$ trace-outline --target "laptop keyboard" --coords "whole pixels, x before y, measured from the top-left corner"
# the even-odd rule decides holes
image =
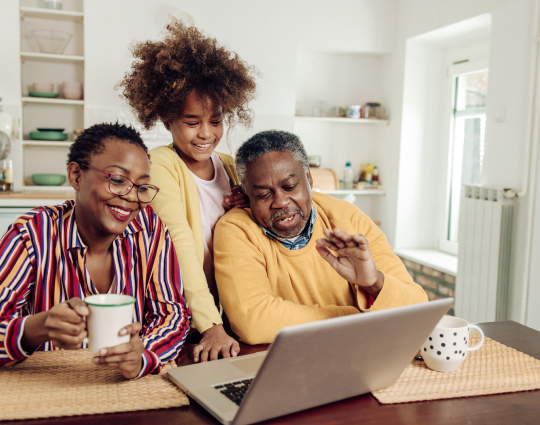
[[[215,386],[214,388],[219,391],[225,396],[239,406],[243,400],[246,393],[253,380],[254,379],[247,379],[245,380],[232,382],[219,385]]]

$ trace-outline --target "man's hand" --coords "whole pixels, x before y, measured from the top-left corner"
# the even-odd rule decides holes
[[[213,326],[202,333],[203,337],[198,345],[194,349],[193,355],[194,357],[194,362],[199,362],[199,355],[201,363],[210,360],[217,360],[220,352],[223,358],[236,357],[240,351],[240,347],[237,341],[228,335],[221,324],[218,325],[214,324]]]
[[[316,248],[319,253],[336,271],[341,276],[349,282],[355,284],[363,289],[375,298],[383,287],[384,281],[384,276],[382,272],[378,271],[372,259],[367,240],[363,235],[351,235],[337,228],[333,230],[324,229],[324,233],[327,239],[318,239]],[[337,257],[332,254],[330,250],[334,251],[337,255]]]
[[[93,358],[94,363],[101,366],[114,366],[118,367],[121,373],[125,378],[130,379],[137,377],[141,371],[142,365],[142,355],[144,348],[143,343],[139,336],[139,334],[142,328],[140,322],[135,322],[119,330],[121,336],[128,334],[132,335],[130,341],[113,347],[100,349],[99,356]]]
[[[244,192],[241,186],[235,186],[228,194],[225,200],[224,206],[227,211],[235,206],[239,208],[249,208],[250,204],[249,198]]]

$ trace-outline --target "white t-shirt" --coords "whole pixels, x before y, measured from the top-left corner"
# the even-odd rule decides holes
[[[213,234],[216,223],[219,219],[226,211],[224,206],[225,198],[231,190],[229,177],[226,172],[223,163],[217,154],[214,151],[211,156],[214,167],[214,178],[209,181],[204,180],[191,173],[197,186],[200,204],[204,254],[204,259],[203,268],[210,291],[214,297],[217,306],[219,305],[217,287],[215,282],[213,260]]]

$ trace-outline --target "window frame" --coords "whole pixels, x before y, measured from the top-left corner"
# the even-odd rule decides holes
[[[443,221],[440,226],[439,245],[439,250],[454,255],[458,255],[459,243],[448,240],[450,213],[450,205],[452,197],[452,184],[454,169],[454,134],[455,122],[456,82],[458,76],[489,70],[489,59],[481,59],[479,60],[469,61],[448,66],[445,84],[442,109],[443,115],[442,121],[443,139],[447,141],[445,152],[447,168],[444,199],[444,208]]]

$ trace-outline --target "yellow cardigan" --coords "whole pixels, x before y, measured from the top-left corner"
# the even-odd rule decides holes
[[[151,204],[154,209],[167,226],[172,238],[177,255],[187,303],[192,313],[192,321],[195,327],[202,333],[214,324],[221,324],[222,320],[208,287],[202,265],[204,252],[199,195],[195,182],[189,170],[184,162],[176,153],[172,143],[167,146],[161,146],[150,151],[151,161],[151,182],[161,189]],[[233,158],[227,154],[218,153],[226,171],[234,185],[239,184]]]
[[[278,330],[285,326],[334,317],[428,301],[426,294],[422,288],[414,282],[401,261],[394,253],[384,234],[368,217],[352,204],[319,193],[313,192],[313,201],[317,216],[311,239],[305,247],[298,250],[289,250],[278,242],[266,236],[252,218],[250,209],[232,209],[217,222],[214,235],[214,258],[215,274],[221,302],[234,331],[241,341],[251,344],[268,343],[272,342]],[[319,254],[315,248],[317,238],[324,238],[323,229],[339,228],[351,234],[362,234],[367,238],[371,254],[376,266],[384,275],[384,286],[371,306],[366,292],[342,278]]]

